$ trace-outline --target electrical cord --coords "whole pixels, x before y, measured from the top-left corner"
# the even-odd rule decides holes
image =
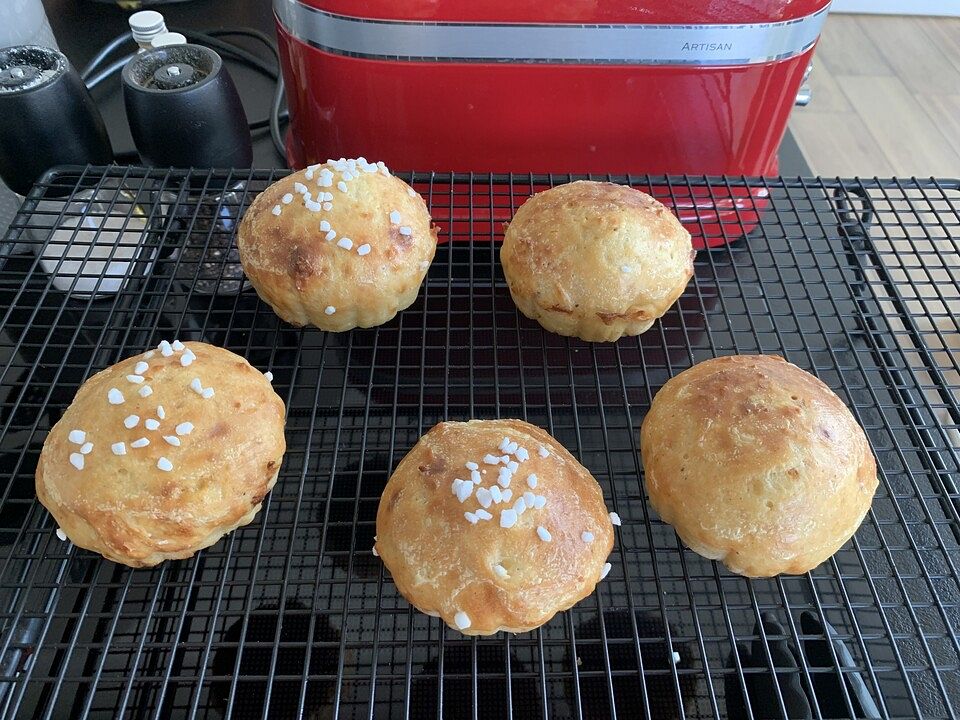
[[[282,133],[280,128],[281,116],[280,108],[283,100],[284,88],[280,65],[279,52],[271,40],[263,33],[251,28],[222,28],[207,33],[183,29],[173,29],[172,32],[180,32],[188,39],[208,46],[240,61],[274,79],[276,83],[274,98],[268,118],[264,121],[257,121],[250,124],[251,130],[260,129],[269,125],[271,134],[271,139],[278,156],[285,160],[286,156]],[[217,36],[236,35],[250,37],[259,41],[270,51],[276,67],[272,69],[259,58],[236,45],[225,41],[219,40]],[[285,118],[289,115],[284,113]]]
[[[273,42],[267,35],[253,28],[225,28],[208,31],[206,34],[212,37],[233,36],[240,36],[249,37],[257,40],[266,47],[273,57],[276,64],[276,87],[273,100],[268,118],[250,123],[250,129],[254,131],[269,127],[272,141],[278,154],[285,159],[285,150],[280,125],[281,121],[288,119],[289,113],[285,110],[281,111],[280,107],[283,101],[285,88],[283,78],[280,69],[280,58],[278,50]]]
[[[207,31],[206,34],[212,37],[237,36],[248,37],[257,40],[269,51],[273,58],[276,65],[276,71],[278,75],[280,71],[280,59],[278,50],[273,41],[265,34],[253,28],[221,28]]]
[[[102,48],[87,64],[82,70],[80,74],[81,78],[86,81],[97,67],[104,62],[107,57],[123,44],[132,39],[132,33],[128,31],[119,35]]]
[[[223,56],[240,62],[272,79],[276,84],[270,112],[267,118],[249,123],[251,132],[269,128],[272,142],[278,155],[285,159],[285,151],[280,123],[289,117],[288,111],[281,111],[284,94],[283,78],[280,69],[280,61],[278,49],[266,34],[252,28],[231,27],[202,32],[181,28],[170,28],[170,32],[179,32],[190,41],[212,48]],[[97,71],[117,49],[133,37],[129,31],[117,36],[101,49],[84,68],[81,75],[90,91],[121,70],[137,53],[132,53],[110,63],[103,70]],[[239,36],[253,38],[267,48],[273,59],[273,65],[236,44],[218,38],[224,36]]]
[[[253,68],[274,79],[278,78],[279,70],[277,66],[272,67],[261,58],[235,44],[221,40],[207,33],[184,29],[171,29],[171,32],[178,32],[184,35],[190,41],[205,45],[215,50],[232,56],[241,62]]]
[[[125,56],[113,62],[103,70],[88,79],[84,78],[88,90],[92,90],[110,77],[118,72],[132,59],[136,56],[136,52]]]
[[[285,87],[282,75],[280,75],[277,82],[269,116],[269,124],[272,141],[276,150],[282,157],[286,158],[284,143],[282,133],[280,127],[280,106],[283,100]]]

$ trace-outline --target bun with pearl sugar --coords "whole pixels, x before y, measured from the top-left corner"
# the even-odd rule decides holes
[[[578,181],[556,187],[534,195],[520,207],[507,229],[501,251],[501,261],[509,290],[519,310],[551,332],[588,341],[611,341],[645,332],[679,298],[693,274],[694,251],[689,233],[667,207],[648,195],[630,187],[606,182]]]
[[[36,494],[71,542],[116,562],[135,567],[153,566],[165,560],[185,558],[218,541],[224,534],[250,522],[260,509],[262,500],[275,483],[285,449],[283,403],[264,374],[230,351],[199,342],[162,342],[158,348],[124,360],[84,381],[70,406],[46,438],[36,470]]]
[[[441,422],[424,435],[400,463],[385,487],[378,510],[375,553],[381,557],[401,594],[417,608],[467,635],[488,635],[499,631],[524,632],[537,628],[590,594],[611,568],[607,560],[613,544],[613,524],[620,524],[616,514],[607,512],[598,482],[568,451],[543,430],[520,420],[474,420],[467,422]]]
[[[371,164],[364,159],[342,159],[308,167],[273,183],[260,194],[245,213],[236,237],[242,266],[260,297],[283,319],[296,326],[313,325],[329,332],[383,324],[414,302],[436,251],[437,235],[423,199],[405,181],[391,175],[383,163]]]

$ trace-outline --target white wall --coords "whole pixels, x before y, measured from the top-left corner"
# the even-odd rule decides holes
[[[831,11],[836,12],[886,14],[921,15],[935,15],[960,16],[960,0],[834,0]]]

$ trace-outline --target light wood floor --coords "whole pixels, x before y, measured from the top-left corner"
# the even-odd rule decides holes
[[[789,125],[814,174],[828,176],[919,176],[960,177],[960,18],[912,18],[889,16],[830,15],[815,55],[811,84],[814,99],[807,108],[795,108]],[[910,203],[898,202],[883,206],[907,229],[871,233],[878,249],[895,278],[911,281],[900,287],[927,346],[942,369],[944,378],[951,387],[960,387],[960,377],[955,359],[960,351],[960,288],[945,267],[960,265],[956,238],[947,237],[945,228],[920,224],[932,221]],[[937,414],[955,447],[960,448],[960,432],[935,392],[928,392],[929,400],[940,408]],[[906,332],[897,335],[912,364],[916,359]],[[920,361],[914,366],[924,383],[935,385]],[[894,327],[899,321],[892,306],[882,304]]]
[[[810,82],[814,96],[806,108],[795,108],[790,126],[814,174],[833,176],[923,176],[960,177],[960,18],[937,18],[847,15],[830,15],[816,53]]]

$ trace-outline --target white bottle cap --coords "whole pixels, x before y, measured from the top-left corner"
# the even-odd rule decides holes
[[[167,32],[165,22],[162,14],[155,11],[148,10],[135,13],[129,17],[128,22],[134,40],[140,45],[149,47],[151,40],[156,36]]]
[[[182,45],[187,43],[187,39],[183,34],[175,32],[165,32],[156,36],[150,41],[151,47],[156,48],[175,45]]]

